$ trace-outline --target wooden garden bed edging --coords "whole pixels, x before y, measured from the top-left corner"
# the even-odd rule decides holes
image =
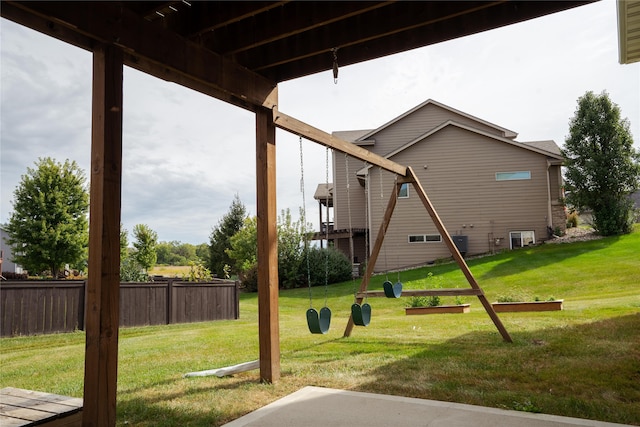
[[[459,305],[446,305],[436,306],[414,307],[405,307],[405,314],[408,315],[436,314],[451,313],[470,313],[470,304],[461,304]]]
[[[519,302],[498,302],[492,303],[495,312],[513,312],[536,311],[557,311],[563,309],[563,300],[555,300],[553,301],[541,301]]]

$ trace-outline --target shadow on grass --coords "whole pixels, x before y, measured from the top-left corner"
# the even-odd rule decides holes
[[[241,379],[234,378],[225,380],[216,378],[214,383],[198,378],[192,378],[186,379],[185,389],[179,392],[172,391],[160,392],[148,397],[138,397],[137,393],[146,390],[148,386],[137,389],[128,390],[118,395],[117,409],[118,425],[155,426],[161,427],[170,426],[210,426],[223,424],[244,415],[243,409],[231,410],[216,403],[222,399],[229,399],[228,394],[257,384],[254,377]],[[199,405],[191,404],[187,405],[174,403],[186,397],[188,397],[202,403]],[[178,380],[169,380],[162,382],[167,386],[174,385]],[[162,390],[163,386],[155,389]],[[174,389],[168,387],[164,389]],[[188,406],[189,410],[185,410]]]
[[[589,241],[566,244],[547,244],[540,246],[529,248],[518,249],[500,254],[495,257],[490,257],[477,260],[470,262],[471,270],[474,267],[486,262],[493,262],[496,264],[481,275],[480,279],[486,279],[513,275],[563,262],[569,259],[598,250],[602,250],[607,248],[619,240],[618,236]]]
[[[514,275],[559,263],[596,251],[606,249],[619,240],[619,235],[596,240],[566,244],[549,244],[500,253],[495,255],[466,260],[477,279],[483,280]],[[368,290],[381,290],[383,281],[388,280],[393,282],[400,281],[406,284],[406,289],[423,289],[429,271],[438,276],[455,271],[462,272],[456,262],[453,262],[398,272],[393,272],[374,275],[371,279]],[[326,292],[327,298],[332,298],[353,295],[360,286],[362,278],[352,281],[328,285]],[[313,305],[319,307],[323,305],[325,294],[325,287],[321,285],[311,287]],[[302,286],[298,288],[286,290],[286,297],[296,299],[309,299],[309,290],[307,286]],[[459,286],[466,287],[466,281]],[[484,264],[494,264],[488,268]]]
[[[501,342],[497,333],[475,332],[460,336],[439,345],[431,345],[407,358],[375,368],[370,373],[374,379],[356,388],[360,391],[455,402],[629,424],[640,425],[640,313],[569,327],[557,327],[513,334],[514,344]]]
[[[323,362],[330,365],[327,370],[333,372],[336,366],[359,371],[368,379],[352,389],[359,391],[447,401],[621,423],[640,425],[640,314],[634,314],[568,327],[564,326],[512,333],[514,344],[504,343],[497,332],[474,332],[458,336],[442,343],[429,344],[416,337],[403,339],[398,337],[333,339],[298,348],[282,356],[286,359],[297,359],[314,367],[316,385],[333,386],[330,379],[319,376]],[[118,424],[146,426],[204,426],[219,425],[244,415],[248,405],[234,403],[241,399],[251,402],[269,390],[259,386],[254,375],[247,376],[240,375],[232,378],[192,379],[174,378],[152,388],[148,395],[139,396],[145,390],[125,390],[118,395]],[[309,385],[293,372],[291,377],[283,376],[282,381]],[[306,363],[310,353],[316,354]]]

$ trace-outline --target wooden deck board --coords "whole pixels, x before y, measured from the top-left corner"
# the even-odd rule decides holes
[[[82,399],[65,396],[10,387],[0,389],[0,426],[29,426],[34,425],[54,427],[68,427],[81,425],[81,416],[83,401]]]

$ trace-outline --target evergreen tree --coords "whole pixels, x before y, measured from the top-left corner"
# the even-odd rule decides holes
[[[223,217],[212,231],[210,236],[209,255],[209,270],[219,277],[225,277],[225,265],[233,267],[234,263],[227,253],[226,250],[231,248],[230,238],[237,233],[241,228],[246,216],[246,209],[244,205],[240,200],[239,196],[236,194],[228,212]]]
[[[5,228],[9,235],[8,244],[12,246],[14,257],[13,261],[21,265],[31,273],[39,273],[48,269],[55,278],[65,264],[78,265],[86,258],[88,239],[88,222],[87,215],[89,204],[89,196],[85,184],[86,180],[84,173],[73,160],[60,163],[51,158],[44,158],[35,163],[36,169],[29,168],[14,192],[13,211]]]
[[[633,207],[629,195],[638,188],[640,175],[640,154],[634,148],[628,120],[620,118],[620,108],[610,100],[606,92],[596,96],[593,92],[588,92],[578,100],[578,107],[571,121],[563,152],[566,160],[566,172],[565,179],[568,203],[579,209],[591,209],[593,217],[593,225],[596,231],[603,235],[613,235],[631,232],[633,217]]]

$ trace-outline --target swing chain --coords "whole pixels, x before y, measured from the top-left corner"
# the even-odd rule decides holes
[[[350,261],[352,268],[352,282],[354,286],[354,301],[358,300],[357,299],[357,289],[355,279],[353,272],[354,248],[353,240],[352,221],[351,203],[350,192],[350,180],[348,155],[345,152],[345,165],[347,181],[346,190],[347,188],[347,205],[348,209],[349,231],[349,239]]]
[[[384,202],[383,181],[382,173],[382,169],[379,165],[378,170],[379,168],[379,174],[380,194],[380,198],[381,206]],[[385,276],[385,280],[388,281],[388,272],[387,255],[387,251],[385,246],[384,248],[384,244],[383,242],[384,252]]]
[[[327,194],[326,200],[327,212],[327,224],[325,228],[325,234],[327,247],[325,253],[325,278],[324,282],[325,286],[325,307],[327,306],[328,292],[329,259],[329,219],[328,211],[329,199],[329,148],[325,146],[325,183]]]
[[[300,134],[299,139],[300,163],[301,176],[300,181],[300,190],[302,194],[302,202],[301,217],[302,227],[304,231],[306,228],[306,205],[304,183],[304,171],[303,148],[302,137]],[[310,276],[310,268],[308,244],[308,239],[305,232],[304,243],[304,252],[306,260],[307,274],[307,281],[309,293],[309,298],[310,308],[313,308],[312,297],[311,285]]]
[[[366,173],[365,178],[365,195],[366,199],[365,208],[365,221],[366,225],[365,232],[365,265],[368,269],[369,257],[369,243],[370,231],[369,204],[369,200],[370,184],[369,180],[370,176],[368,165],[368,162],[365,162],[365,169]],[[368,298],[367,294],[365,293],[364,301],[367,302]]]

